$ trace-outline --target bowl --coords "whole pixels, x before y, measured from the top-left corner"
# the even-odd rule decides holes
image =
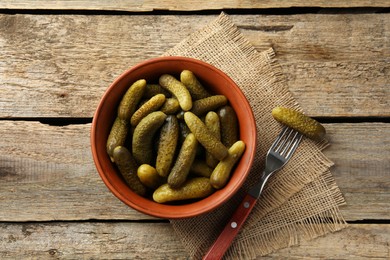
[[[140,212],[156,217],[172,219],[185,218],[197,216],[215,209],[232,197],[243,184],[251,168],[255,153],[256,143],[256,126],[252,109],[243,93],[233,80],[220,70],[211,65],[196,59],[181,57],[161,57],[144,61],[132,67],[120,75],[106,90],[99,103],[94,115],[91,128],[91,146],[93,158],[98,172],[101,178],[110,191],[125,204]],[[238,118],[240,137],[246,144],[246,149],[240,160],[235,167],[226,186],[205,198],[185,204],[172,205],[166,204],[160,204],[148,198],[140,196],[133,192],[124,181],[106,152],[106,142],[112,125],[117,113],[117,108],[123,95],[131,84],[137,80],[144,79],[149,83],[157,82],[160,75],[167,73],[179,77],[180,73],[184,69],[192,71],[203,85],[212,93],[225,95],[236,113]]]

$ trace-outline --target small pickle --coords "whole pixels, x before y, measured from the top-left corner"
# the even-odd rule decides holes
[[[143,118],[150,113],[158,110],[164,103],[166,99],[164,95],[162,94],[157,94],[144,103],[141,107],[136,110],[132,116],[130,122],[132,126],[136,126],[141,120]]]
[[[171,169],[173,163],[179,136],[179,124],[177,119],[174,115],[169,115],[161,128],[159,142],[157,151],[156,168],[159,175],[163,177],[167,177]]]
[[[207,128],[200,118],[195,115],[191,112],[185,112],[184,119],[187,125],[190,130],[195,136],[197,140],[201,143],[204,148],[217,159],[220,161],[224,159],[228,154],[228,150]]]
[[[129,129],[129,128],[128,124],[126,120],[123,120],[118,117],[117,117],[114,122],[109,134],[106,147],[107,148],[107,152],[113,162],[113,160],[112,156],[114,148],[118,146],[123,146],[125,143]]]
[[[208,92],[202,85],[198,80],[194,74],[194,73],[188,70],[183,70],[180,75],[180,81],[187,87],[190,92],[193,99],[196,100],[208,97],[210,95]]]
[[[113,151],[113,156],[115,163],[124,179],[130,188],[136,193],[142,196],[144,196],[146,192],[146,188],[141,182],[137,175],[137,164],[128,149],[122,146],[117,146]]]
[[[199,176],[206,177],[210,177],[213,170],[213,168],[209,167],[204,160],[200,160],[196,159],[195,160],[191,166],[190,169],[190,173],[192,173]]]
[[[158,84],[147,84],[144,92],[143,97],[145,99],[149,99],[154,96],[158,94],[164,94],[167,98],[171,97],[171,93],[165,89],[163,88]]]
[[[189,91],[188,90],[184,84],[179,81],[174,77],[168,74],[164,74],[160,76],[159,80],[159,84],[173,94],[177,99],[182,110],[187,111],[191,109],[192,107],[192,98]]]
[[[223,107],[218,110],[218,114],[220,118],[221,126],[221,140],[223,144],[227,147],[231,147],[239,138],[239,134],[238,121],[237,116],[234,110],[231,106],[228,105]]]
[[[292,109],[283,107],[275,107],[272,111],[272,116],[278,121],[292,128],[306,136],[314,140],[319,141],[323,139],[326,133],[325,128],[317,121],[307,116],[302,113]]]
[[[132,152],[134,157],[139,164],[152,164],[154,156],[153,153],[153,144],[154,146],[153,138],[158,129],[162,126],[167,116],[163,112],[159,111],[155,111],[143,118],[134,130],[132,141]]]
[[[211,112],[208,112],[205,118],[205,124],[206,126],[213,135],[219,140],[221,140],[221,130],[219,117],[217,113],[213,111],[209,111]],[[208,152],[206,152],[206,162],[209,167],[214,168],[219,162],[213,155]]]
[[[126,92],[123,97],[118,107],[118,117],[124,120],[128,121],[136,110],[137,106],[141,99],[144,93],[146,86],[146,80],[142,79],[140,79],[133,83]]]
[[[156,170],[153,166],[147,164],[143,164],[138,167],[137,171],[137,175],[140,180],[142,184],[149,188],[154,190],[160,186],[164,183],[164,179],[159,175],[158,174]]]
[[[167,98],[165,102],[160,109],[160,111],[161,111],[168,115],[178,113],[180,109],[180,106],[178,100],[175,98]]]
[[[220,107],[226,105],[228,100],[227,99],[224,95],[214,95],[209,97],[197,100],[193,102],[193,105],[190,111],[196,115],[201,116],[207,113],[207,112],[215,110]]]
[[[229,154],[224,160],[220,161],[213,171],[210,177],[210,182],[213,187],[217,189],[220,189],[224,187],[229,179],[232,169],[241,157],[245,149],[245,143],[240,140],[235,143],[229,148]]]
[[[192,133],[188,134],[181,147],[177,158],[174,164],[170,173],[169,174],[167,182],[170,187],[176,189],[182,186],[187,179],[190,170],[190,166],[191,166],[195,158],[198,144],[197,140],[194,135]]]
[[[155,190],[153,194],[153,200],[158,203],[163,203],[183,200],[204,198],[210,195],[214,192],[214,188],[210,184],[209,179],[205,177],[198,177],[196,178],[190,179],[184,183],[182,187],[178,189],[171,188],[168,184],[164,184]]]

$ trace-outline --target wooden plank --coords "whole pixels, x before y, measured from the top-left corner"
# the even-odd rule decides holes
[[[93,259],[97,258],[104,259],[188,259],[187,255],[181,243],[175,235],[169,223],[76,223],[57,223],[30,223],[0,224],[0,239],[1,243],[0,252],[1,259],[45,259],[53,257],[64,259]],[[261,259],[304,259],[310,255],[310,259],[389,259],[390,224],[354,224],[347,229],[308,241],[302,241],[300,246],[296,246],[279,250]]]
[[[329,139],[331,145],[324,151],[325,155],[335,163],[335,168],[331,170],[337,183],[341,189],[347,203],[347,207],[341,207],[341,211],[345,218],[349,220],[356,220],[369,219],[375,215],[374,219],[389,219],[390,213],[390,181],[389,177],[390,169],[390,124],[382,123],[360,123],[358,124],[327,124],[326,127]]]
[[[90,124],[72,125],[62,127],[45,125],[38,122],[14,121],[2,120],[0,124],[0,131],[2,138],[0,147],[0,221],[41,221],[64,220],[107,219],[129,220],[154,219],[135,211],[125,205],[113,196],[105,186],[98,175],[92,159],[89,141]],[[331,145],[324,153],[336,163],[332,171],[340,188],[346,199],[347,205],[340,208],[346,220],[372,219],[388,219],[390,211],[390,183],[388,178],[390,151],[390,124],[380,123],[364,123],[360,124],[326,124]]]
[[[0,224],[0,242],[2,246],[0,248],[0,259],[47,259],[53,257],[63,259],[184,259],[186,255],[181,243],[175,235],[169,223],[134,223],[130,222],[118,223],[55,223],[54,223]]]
[[[59,127],[44,125],[37,122],[22,122],[0,121],[0,132],[2,136],[0,158],[0,183],[1,188],[0,195],[0,221],[31,221],[89,219],[110,219],[114,216],[119,219],[150,219],[152,218],[133,210],[121,202],[111,193],[101,180],[94,165],[91,152],[89,138],[90,124]]]
[[[389,245],[390,237],[390,224],[353,224],[348,228],[339,232],[334,233],[309,241],[302,241],[300,246],[287,248],[281,250],[273,253],[262,259],[345,259],[389,259],[390,257]]]
[[[5,9],[13,9],[34,10],[38,9],[49,10],[93,10],[120,11],[143,12],[157,10],[184,11],[212,10],[231,9],[251,9],[303,7],[331,7],[335,8],[340,7],[388,7],[389,3],[385,0],[375,1],[366,0],[336,1],[312,0],[314,1],[290,0],[291,1],[283,0],[279,1],[275,0],[271,1],[254,1],[246,0],[242,1],[234,0],[212,1],[204,0],[197,0],[193,1],[185,0],[179,2],[171,0],[165,1],[150,0],[138,1],[134,0],[130,1],[123,0],[109,1],[75,0],[49,1],[15,0],[17,1],[7,0],[2,0],[0,4],[0,8]]]
[[[119,16],[100,15],[96,16],[72,15],[7,15],[1,14],[0,22],[0,117],[6,118],[19,117],[91,117],[103,93],[110,83],[124,70],[143,60],[159,56],[192,33],[215,19],[215,15],[195,16],[190,15],[146,16],[139,15]],[[320,117],[355,116],[371,116],[386,117],[390,116],[388,101],[390,94],[390,26],[388,13],[380,14],[307,14],[286,16],[270,15],[236,15],[230,16],[246,37],[259,51],[274,47],[291,91],[308,115]]]

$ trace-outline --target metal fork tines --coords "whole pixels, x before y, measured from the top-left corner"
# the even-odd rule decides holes
[[[258,199],[269,177],[276,171],[283,167],[287,163],[294,153],[300,142],[302,138],[302,134],[289,127],[285,127],[281,132],[272,145],[267,153],[266,158],[265,168],[262,175],[259,183],[252,188],[249,192],[250,195]]]

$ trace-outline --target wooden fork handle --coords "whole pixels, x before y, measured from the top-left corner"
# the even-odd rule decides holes
[[[210,248],[203,258],[203,260],[212,260],[221,259],[229,247],[245,221],[252,210],[256,202],[256,198],[252,197],[251,195],[247,194],[244,198],[241,203],[233,214],[231,218],[219,236]]]

